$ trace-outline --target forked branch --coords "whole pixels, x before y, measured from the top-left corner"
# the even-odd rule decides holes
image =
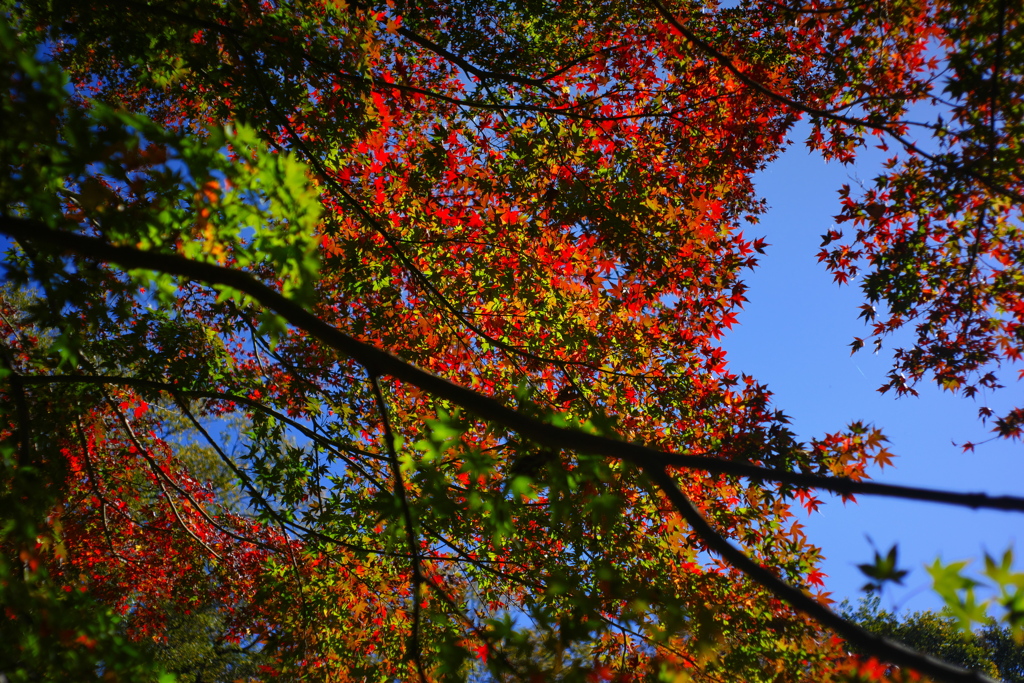
[[[764,480],[773,480],[826,489],[855,492],[866,484],[838,478],[795,474],[702,457],[673,454],[549,424],[509,408],[497,400],[428,373],[380,349],[357,340],[331,326],[275,290],[243,272],[172,255],[107,244],[102,239],[53,230],[32,220],[0,216],[0,233],[40,248],[116,264],[126,268],[152,270],[242,291],[296,327],[364,366],[372,376],[388,375],[458,405],[481,418],[501,425],[547,448],[571,450],[625,460],[641,468],[665,494],[676,509],[715,552],[785,602],[869,652],[895,664],[905,666],[952,683],[993,683],[988,677],[948,664],[871,634],[829,610],[801,590],[782,581],[732,545],[709,525],[675,484],[665,467],[687,467]],[[1024,511],[1024,498],[989,499],[981,494],[955,494],[902,487],[884,487],[863,493],[884,493],[897,497]],[[1003,501],[989,506],[989,501]]]

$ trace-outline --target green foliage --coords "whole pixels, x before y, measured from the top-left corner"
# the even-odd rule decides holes
[[[314,227],[322,210],[304,165],[291,153],[271,153],[250,127],[240,124],[212,127],[202,138],[169,132],[146,117],[99,103],[78,102],[69,95],[66,77],[56,64],[33,59],[34,46],[22,44],[5,21],[0,21],[0,78],[12,84],[12,92],[0,102],[8,131],[0,143],[0,165],[19,171],[0,178],[0,211],[7,216],[33,220],[46,227],[65,230],[98,228],[109,243],[180,255],[200,263],[231,264],[238,269],[259,273],[272,272],[284,295],[309,305],[318,265]],[[23,283],[30,276],[42,279],[51,309],[81,301],[89,292],[75,291],[60,283],[65,267],[47,273],[38,259],[17,269],[9,266],[24,261],[24,256],[8,263],[8,278]],[[168,274],[133,271],[133,282],[152,291],[152,302],[173,311],[178,295],[177,285]],[[230,288],[220,288],[221,295],[244,307],[249,297]],[[283,331],[283,322],[273,316],[264,316],[262,323],[276,335]]]
[[[873,580],[861,587],[865,591],[881,591],[886,582],[902,583],[902,579],[907,575],[908,571],[897,569],[897,560],[898,554],[897,545],[893,545],[884,557],[876,550],[873,564],[863,564],[857,565],[862,573]]]
[[[176,679],[167,672],[167,667],[122,632],[123,619],[106,606],[77,587],[67,587],[53,580],[46,568],[40,565],[41,555],[8,527],[0,532],[0,542],[6,548],[20,549],[17,555],[0,554],[0,602],[3,606],[4,617],[0,622],[0,672],[10,683],[31,683],[62,680],[87,681],[92,680],[155,681],[173,683]],[[10,520],[10,492],[4,491],[0,500],[0,515]],[[50,537],[49,542],[60,543],[60,539]]]
[[[881,609],[879,596],[871,596],[860,601],[856,609],[844,601],[841,612],[873,634],[894,639],[910,647],[966,668],[984,673],[1007,683],[1021,683],[1024,679],[1024,645],[1014,639],[1009,628],[997,625],[990,619],[977,631],[964,631],[961,627],[960,618],[948,611],[936,612],[927,611],[901,615]]]
[[[1012,572],[1013,560],[1013,549],[1007,549],[998,561],[986,553],[984,575],[991,583],[987,584],[962,573],[971,562],[963,561],[944,564],[938,559],[928,568],[933,580],[935,591],[943,598],[950,613],[958,619],[962,629],[967,630],[974,624],[988,622],[988,614],[992,609],[999,608],[1001,621],[1007,623],[1010,633],[1018,640],[1024,640],[1024,573]],[[978,588],[993,589],[997,594],[986,600],[978,600]]]
[[[268,668],[263,668],[272,663],[272,659],[260,651],[259,639],[253,637],[244,643],[233,643],[228,637],[223,618],[212,605],[200,605],[186,611],[174,604],[168,604],[163,608],[169,616],[161,638],[140,641],[138,647],[173,675],[178,683],[247,683],[265,680]]]
[[[588,681],[686,680],[784,683],[855,675],[834,632],[895,664],[959,681],[971,675],[871,638],[817,602],[819,552],[804,535],[790,505],[817,506],[814,488],[859,495],[870,464],[890,460],[881,431],[858,423],[803,445],[765,387],[730,372],[719,341],[746,300],[742,276],[766,244],[741,232],[765,210],[751,176],[777,156],[798,116],[812,117],[812,148],[849,162],[870,131],[900,144],[908,158],[857,200],[844,188],[840,217],[859,227],[854,243],[818,255],[843,282],[868,261],[865,295],[893,310],[876,337],[922,317],[920,344],[896,363],[955,390],[997,357],[1019,358],[1023,310],[1016,225],[1019,64],[999,45],[1017,45],[1020,23],[1005,3],[971,15],[963,5],[902,0],[851,5],[752,3],[402,2],[179,0],[154,2],[21,0],[1,4],[0,234],[6,234],[0,344],[0,590],[9,619],[0,649],[11,675],[153,679],[163,666],[186,680],[457,680],[478,677]],[[956,130],[929,126],[944,147],[941,160],[907,142],[904,115],[941,77],[929,46],[948,52]],[[952,614],[915,625],[930,648],[984,613],[964,564],[935,565],[932,572]],[[990,632],[993,653],[1021,630],[1023,589],[1010,555],[985,563],[1011,630]],[[862,566],[873,590],[903,578],[895,547]],[[997,43],[992,68],[966,58],[977,38]],[[977,650],[953,650],[949,657],[994,672]],[[1000,435],[1014,437],[1024,419],[1014,413],[998,421]],[[899,630],[875,609],[863,619]]]

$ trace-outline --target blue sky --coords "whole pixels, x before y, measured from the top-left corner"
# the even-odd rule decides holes
[[[792,418],[792,428],[802,439],[837,431],[856,419],[882,427],[897,458],[893,467],[871,473],[874,480],[964,491],[1020,495],[1024,469],[1020,443],[1001,440],[977,447],[976,452],[963,454],[952,442],[983,441],[992,434],[977,418],[977,409],[985,404],[998,412],[1020,398],[1020,384],[1009,384],[999,392],[967,399],[938,390],[934,385],[918,385],[920,396],[899,398],[876,392],[891,365],[891,342],[876,356],[867,347],[851,357],[849,345],[854,336],[866,336],[867,329],[857,317],[862,298],[858,286],[839,287],[816,257],[822,239],[840,208],[836,191],[844,184],[870,183],[878,168],[874,158],[852,166],[825,163],[801,143],[807,128],[798,128],[792,137],[797,143],[756,179],[758,192],[770,202],[771,210],[747,235],[764,236],[771,245],[756,271],[747,277],[749,302],[740,316],[740,325],[724,340],[732,372],[751,374],[774,392],[775,405]],[[915,610],[940,608],[924,566],[940,556],[945,562],[975,558],[972,567],[980,571],[983,552],[999,556],[1013,545],[1024,555],[1024,517],[1010,513],[980,512],[946,506],[860,497],[856,505],[832,501],[805,521],[809,539],[824,549],[826,585],[836,599],[856,599],[866,579],[854,565],[872,560],[873,550],[867,537],[883,552],[898,543],[901,568],[911,570],[902,587],[885,589],[882,607]]]

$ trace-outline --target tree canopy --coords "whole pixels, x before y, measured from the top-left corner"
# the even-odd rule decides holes
[[[1024,679],[1024,646],[1015,641],[1009,629],[990,622],[977,632],[965,632],[959,628],[958,620],[950,614],[925,611],[902,616],[882,609],[880,598],[875,594],[861,601],[855,611],[844,601],[842,613],[873,633],[898,640],[914,648],[967,668],[983,672],[1006,683],[1018,683]]]
[[[819,505],[818,492],[887,496],[1020,513],[1024,500],[867,482],[867,467],[890,461],[881,429],[855,422],[803,443],[758,380],[730,372],[719,343],[745,302],[744,277],[772,237],[750,237],[766,209],[750,180],[783,150],[797,120],[810,122],[809,148],[845,164],[870,144],[892,150],[872,187],[840,189],[839,213],[818,257],[840,282],[860,285],[869,332],[853,349],[908,329],[912,344],[896,350],[888,388],[903,395],[925,380],[966,396],[997,387],[1023,347],[1024,28],[1015,2],[942,0],[582,3],[572,1],[371,3],[340,0],[24,0],[3,3],[0,234],[5,236],[0,355],[0,672],[15,681],[58,677],[193,680],[204,657],[211,677],[298,680],[588,680],[808,681],[881,678],[983,681],[985,676],[877,636],[827,608],[816,549],[791,509]],[[985,565],[1008,629],[1024,633],[1024,582],[1007,555]],[[961,565],[934,566],[936,587],[965,626],[986,613]],[[991,419],[996,438],[1019,438],[1024,406]],[[900,577],[882,556],[866,571],[880,583]]]

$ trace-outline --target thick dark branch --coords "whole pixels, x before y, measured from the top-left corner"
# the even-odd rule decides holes
[[[380,388],[379,376],[371,373],[370,380],[376,405],[381,417],[385,447],[389,454],[395,482],[395,493],[398,499],[402,514],[405,528],[408,548],[411,560],[412,590],[412,627],[407,652],[407,658],[414,661],[421,683],[428,683],[421,654],[420,631],[422,590],[424,580],[421,564],[419,544],[412,514],[401,469],[401,464],[395,446],[395,438],[392,428],[388,407]]]
[[[997,683],[987,676],[955,666],[925,654],[914,651],[899,643],[870,633],[859,626],[837,615],[803,591],[783,581],[772,572],[735,547],[710,525],[682,492],[665,469],[654,467],[644,470],[665,494],[673,505],[711,550],[782,600],[838,634],[849,643],[893,664],[904,666],[937,679],[953,683]]]
[[[712,550],[792,606],[822,623],[853,643],[898,664],[956,683],[990,683],[990,679],[914,652],[898,644],[873,636],[838,616],[796,588],[785,583],[732,546],[708,524],[676,486],[665,466],[686,466],[764,480],[802,480],[810,476],[766,470],[749,465],[693,456],[675,455],[574,430],[556,427],[508,408],[498,401],[421,370],[390,354],[346,335],[279,293],[245,273],[220,266],[192,261],[177,255],[162,254],[109,244],[100,239],[51,229],[38,222],[0,215],[0,233],[42,247],[121,265],[126,268],[153,270],[241,290],[292,324],[364,366],[371,375],[389,375],[440,398],[447,399],[486,420],[492,421],[548,448],[567,449],[626,460],[644,469]],[[838,485],[835,478],[819,477],[823,489]],[[1013,509],[1024,509],[1024,500],[1018,500]],[[857,487],[861,483],[851,482],[842,486]]]
[[[847,495],[856,494],[875,495],[1006,511],[1024,511],[1024,498],[1009,496],[991,496],[981,493],[959,493],[877,483],[764,468],[746,463],[695,455],[669,453],[572,429],[554,426],[516,411],[493,398],[456,384],[418,368],[387,352],[355,339],[328,324],[286,297],[246,273],[215,265],[193,261],[177,255],[162,254],[109,244],[100,239],[74,233],[51,230],[44,225],[30,220],[0,216],[0,232],[16,239],[102,261],[117,263],[124,267],[153,270],[228,287],[244,292],[292,324],[365,367],[369,372],[393,377],[463,407],[481,418],[501,425],[540,445],[553,449],[567,449],[626,461],[644,468],[676,467],[747,478],[753,481],[771,481]]]

